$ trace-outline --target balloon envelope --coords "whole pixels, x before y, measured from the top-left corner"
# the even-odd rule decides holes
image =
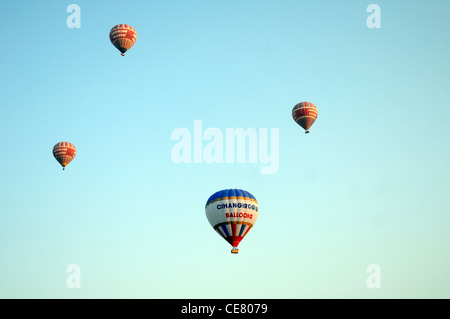
[[[318,111],[316,107],[313,103],[309,102],[300,102],[294,106],[293,111],[292,109],[292,114],[294,121],[304,129],[307,131],[304,133],[309,133],[310,128],[317,118],[318,114]]]
[[[56,160],[62,165],[63,169],[64,170],[67,165],[73,160],[76,155],[77,150],[73,144],[69,142],[59,142],[54,146],[53,150],[53,154]]]
[[[126,51],[130,49],[136,42],[137,34],[134,28],[129,25],[125,24],[118,24],[111,29],[109,36],[111,43],[120,51],[122,56],[124,56]]]
[[[242,239],[246,236],[255,223],[258,216],[258,203],[255,197],[250,193],[244,190],[236,189],[226,189],[214,193],[208,200],[205,207],[206,215],[209,222],[216,232],[228,242],[233,248],[232,252],[237,253],[237,248]]]

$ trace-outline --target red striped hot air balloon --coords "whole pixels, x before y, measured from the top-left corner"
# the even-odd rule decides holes
[[[75,147],[72,143],[66,142],[59,142],[54,146],[53,150],[53,154],[56,160],[62,165],[63,169],[64,170],[67,165],[75,158],[77,151]]]
[[[304,129],[305,129],[305,134],[309,133],[310,128],[317,118],[318,114],[318,111],[316,107],[313,103],[309,102],[300,102],[294,106],[293,111],[292,109],[292,114],[294,121]]]
[[[125,24],[118,24],[111,29],[109,36],[111,43],[120,51],[122,56],[125,56],[125,52],[129,50],[136,42],[137,34],[134,28],[129,25]]]

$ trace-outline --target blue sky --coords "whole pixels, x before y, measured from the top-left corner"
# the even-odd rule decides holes
[[[0,196],[0,297],[5,298],[450,298],[450,242],[449,103],[450,45],[448,41],[450,2],[444,1],[253,1],[0,1],[0,24],[6,37],[0,61]],[[279,129],[279,170],[274,174],[260,174],[261,163],[174,164],[170,153],[177,141],[171,140],[173,130],[186,127],[193,134],[195,120],[202,120],[203,130],[216,127],[225,134],[227,128]],[[239,255],[230,254],[230,247],[209,225],[203,207],[211,194],[226,188],[242,188],[252,193],[259,201],[260,213],[254,228],[241,243]],[[137,43],[124,57],[109,43],[108,31],[119,22],[132,25],[137,31]],[[319,115],[308,136],[292,119],[291,108],[300,101],[311,101],[318,107]],[[53,145],[66,139],[77,146],[77,156],[64,172],[52,156]],[[381,7],[381,29],[368,29],[366,7],[373,2]],[[81,28],[68,28],[66,7],[73,2],[81,7]],[[381,288],[369,288],[366,284],[368,264],[381,266]],[[81,288],[68,288],[66,267],[76,263],[81,269]]]

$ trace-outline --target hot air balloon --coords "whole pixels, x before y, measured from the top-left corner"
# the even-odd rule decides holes
[[[206,215],[209,222],[216,232],[221,236],[233,247],[231,253],[238,253],[238,246],[241,241],[248,233],[255,223],[258,216],[258,203],[255,197],[247,191],[238,189],[226,189],[214,193],[208,200],[205,207]]]
[[[67,165],[73,160],[76,155],[77,150],[73,144],[68,142],[59,142],[54,146],[53,150],[53,154],[56,160],[62,165],[63,169],[64,170]]]
[[[309,133],[310,128],[317,118],[318,114],[318,111],[316,107],[313,103],[309,102],[300,102],[294,106],[293,111],[292,109],[292,114],[294,121],[304,129],[305,129],[305,134]]]
[[[111,43],[120,51],[122,56],[125,56],[125,52],[131,48],[135,44],[137,36],[135,29],[129,25],[125,24],[118,24],[111,29],[109,36]]]

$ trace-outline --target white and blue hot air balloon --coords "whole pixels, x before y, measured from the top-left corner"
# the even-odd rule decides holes
[[[248,233],[255,223],[259,212],[258,203],[255,197],[250,193],[244,190],[238,189],[226,189],[214,193],[208,200],[205,207],[206,215],[210,224],[232,247],[232,253],[238,253],[238,246],[241,241]]]

